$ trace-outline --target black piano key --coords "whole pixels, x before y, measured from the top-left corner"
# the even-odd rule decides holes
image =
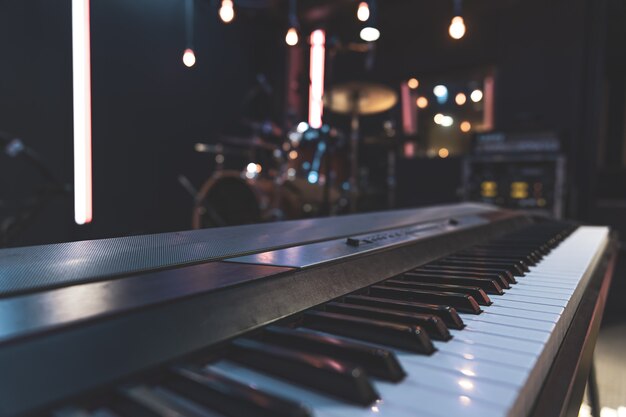
[[[324,305],[325,310],[329,312],[369,318],[396,323],[420,326],[432,339],[446,341],[452,338],[445,323],[436,316],[432,315],[416,313],[411,313],[383,308],[376,307],[362,306],[346,303],[332,302]]]
[[[51,414],[52,417],[120,417],[120,415],[104,407],[99,407],[94,409],[81,407],[69,406],[53,411]]]
[[[390,298],[394,299],[424,302],[433,304],[448,305],[453,307],[460,312],[464,312],[472,314],[478,314],[482,311],[479,305],[474,298],[466,294],[450,292],[442,292],[396,288],[378,285],[369,288],[369,295],[386,298]]]
[[[425,331],[419,326],[397,324],[385,321],[375,320],[334,313],[310,310],[304,313],[302,326],[330,333],[398,348],[424,354],[431,354],[436,350],[431,340]]]
[[[524,276],[524,271],[517,265],[513,265],[509,263],[491,262],[487,262],[468,260],[451,260],[446,258],[434,262],[438,265],[451,266],[470,267],[485,268],[489,268],[503,270],[508,272],[515,276]]]
[[[534,266],[536,263],[534,259],[527,254],[523,254],[507,252],[497,251],[487,251],[469,250],[467,251],[457,252],[452,255],[456,257],[471,258],[491,258],[495,260],[510,260],[514,261],[519,262],[525,267]]]
[[[504,292],[496,279],[480,278],[476,277],[456,275],[451,273],[431,272],[430,273],[426,272],[408,272],[396,278],[399,279],[419,283],[445,284],[478,287],[482,289],[488,294],[502,295]]]
[[[542,259],[536,251],[522,250],[517,250],[508,248],[503,250],[493,247],[474,247],[470,249],[458,253],[460,254],[469,255],[467,254],[476,255],[488,255],[492,254],[500,256],[518,257],[534,265]]]
[[[478,287],[446,284],[440,284],[405,281],[394,279],[385,281],[381,284],[392,287],[406,288],[418,290],[439,291],[467,294],[473,297],[479,305],[483,305],[487,306],[493,304],[488,296],[482,289]]]
[[[296,403],[264,392],[256,388],[240,383],[208,369],[196,369],[181,367],[171,369],[166,379],[162,382],[163,386],[192,401],[229,417],[307,417],[311,415],[307,409]]]
[[[363,368],[325,356],[315,355],[260,342],[254,340],[240,338],[233,341],[229,350],[229,358],[246,366],[280,377],[353,403],[366,406],[371,404],[379,398],[374,388],[369,381]]]
[[[123,416],[142,417],[171,417],[175,416],[214,417],[216,413],[211,413],[210,411],[194,413],[190,412],[166,399],[147,386],[138,385],[133,387],[122,387],[117,389],[113,398],[107,405],[115,412]]]
[[[445,258],[447,260],[457,260],[463,262],[467,261],[478,262],[483,262],[487,263],[492,262],[498,263],[509,264],[514,265],[519,271],[528,273],[529,269],[527,264],[521,260],[512,258],[503,258],[487,256],[469,256],[453,254]]]
[[[502,288],[509,288],[509,284],[515,284],[517,282],[513,274],[506,270],[499,268],[464,267],[459,265],[445,265],[427,264],[417,268],[419,269],[457,271],[464,273],[493,274],[506,282],[499,281]]]
[[[456,329],[463,329],[465,325],[454,307],[407,301],[400,301],[363,295],[350,295],[343,298],[343,301],[347,303],[404,311],[419,313],[432,314],[442,319],[449,328]]]
[[[274,326],[267,326],[259,338],[264,341],[271,343],[283,344],[294,349],[336,358],[355,363],[363,367],[368,375],[374,376],[387,381],[396,382],[401,381],[406,374],[393,352],[389,350],[321,334],[301,328],[296,329]]]

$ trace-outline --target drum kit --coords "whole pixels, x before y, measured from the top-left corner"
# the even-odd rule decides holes
[[[215,155],[216,169],[204,183],[195,197],[192,219],[193,228],[202,228],[243,224],[340,214],[356,210],[359,196],[359,169],[360,117],[388,111],[397,103],[397,94],[386,86],[368,83],[352,82],[333,87],[324,97],[324,104],[328,111],[351,116],[350,131],[347,137],[338,129],[325,125],[315,129],[303,121],[286,133],[272,122],[252,123],[253,133],[250,137],[221,136],[216,144],[197,143],[195,151]],[[225,159],[236,157],[243,162],[241,169],[225,169]]]

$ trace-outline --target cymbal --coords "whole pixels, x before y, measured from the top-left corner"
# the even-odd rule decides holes
[[[324,96],[324,103],[327,108],[335,112],[345,114],[351,114],[355,112],[360,115],[368,115],[382,112],[390,109],[397,103],[397,94],[390,88],[383,85],[360,82],[351,82],[338,85],[330,89]]]

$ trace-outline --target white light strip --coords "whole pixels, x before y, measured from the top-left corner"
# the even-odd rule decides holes
[[[73,71],[73,107],[74,129],[74,200],[75,222],[80,225],[92,222],[92,177],[91,144],[91,81],[90,58],[90,23],[89,0],[72,0],[72,27]]]
[[[309,102],[309,125],[313,128],[320,128],[322,125],[324,84],[325,46],[325,32],[320,29],[313,31],[310,38],[311,45],[310,54],[310,79]]]

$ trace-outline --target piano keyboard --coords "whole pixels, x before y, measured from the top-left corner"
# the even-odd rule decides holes
[[[109,416],[361,417],[370,416],[401,417],[418,416],[528,416],[590,279],[609,243],[609,229],[602,227],[573,227],[563,223],[546,222],[535,224],[447,255],[399,274],[299,313],[283,317],[256,330],[101,389],[55,406],[48,414],[60,417]]]

